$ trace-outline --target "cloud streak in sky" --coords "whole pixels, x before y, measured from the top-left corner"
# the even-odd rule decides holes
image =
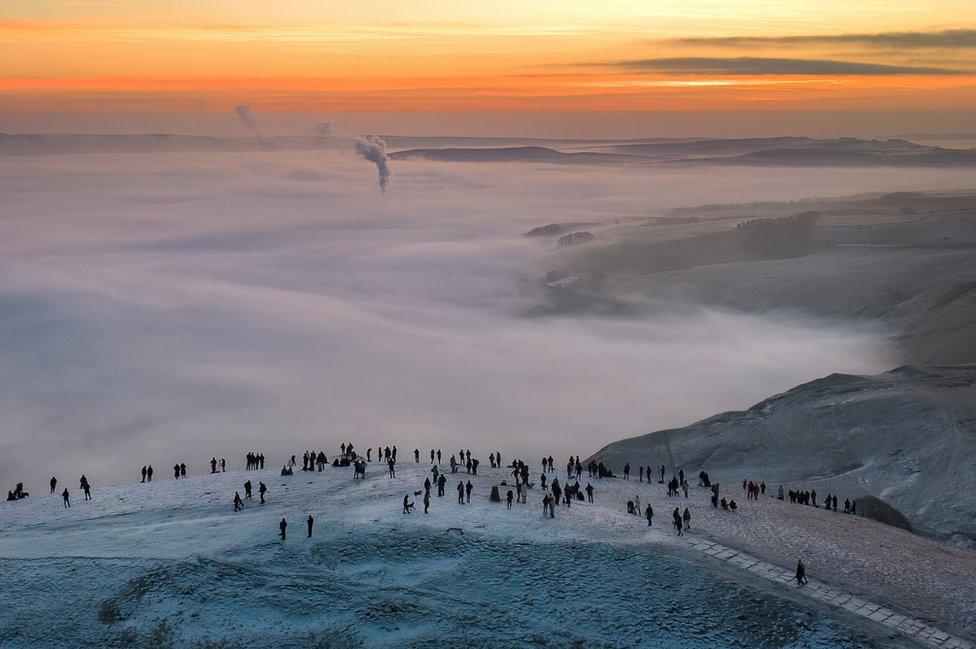
[[[691,37],[676,39],[670,42],[686,45],[740,48],[763,46],[784,46],[830,44],[859,45],[878,48],[911,49],[967,49],[976,48],[976,29],[952,29],[930,32],[908,31],[869,33],[818,34],[774,36]]]
[[[939,67],[892,65],[861,62],[819,59],[755,57],[671,57],[627,60],[604,64],[624,70],[654,72],[666,74],[735,75],[788,75],[835,76],[840,75],[879,76],[918,75],[963,75],[965,71]]]

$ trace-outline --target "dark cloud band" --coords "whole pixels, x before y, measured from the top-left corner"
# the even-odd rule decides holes
[[[968,72],[948,68],[893,65],[833,60],[781,58],[745,57],[728,58],[712,57],[674,57],[619,61],[608,65],[622,69],[670,74],[783,75],[861,75],[874,76],[897,75],[960,75]]]
[[[819,35],[706,37],[694,37],[677,39],[673,42],[689,45],[701,45],[725,47],[777,46],[827,44],[851,44],[882,48],[913,49],[959,49],[976,48],[976,29],[953,29],[930,32],[894,32],[831,34]]]

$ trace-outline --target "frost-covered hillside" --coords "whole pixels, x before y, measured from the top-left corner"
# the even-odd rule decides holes
[[[790,489],[815,489],[821,494],[840,492],[842,497],[878,496],[904,513],[916,529],[945,537],[956,535],[976,540],[976,487],[971,476],[976,465],[976,366],[905,367],[877,376],[832,375],[797,387],[743,411],[723,413],[684,428],[660,431],[610,444],[593,456],[613,466],[657,461],[684,466],[686,471],[708,470],[714,478],[735,483],[747,477]]]
[[[0,565],[5,579],[0,594],[0,643],[3,647],[76,646],[378,647],[382,646],[801,647],[884,647],[911,644],[905,637],[880,624],[806,597],[802,589],[768,581],[695,551],[687,539],[750,537],[755,544],[784,550],[776,536],[751,533],[779,520],[784,534],[797,536],[797,529],[828,529],[830,538],[810,538],[804,555],[814,579],[834,580],[832,562],[813,550],[814,545],[849,556],[843,572],[858,579],[876,557],[861,551],[864,532],[912,555],[933,580],[917,582],[926,604],[915,604],[880,579],[849,590],[947,629],[966,631],[970,623],[958,601],[973,601],[965,579],[951,580],[972,567],[963,551],[942,552],[938,544],[859,518],[787,506],[777,501],[742,502],[736,515],[710,507],[705,490],[695,488],[679,503],[667,498],[661,485],[618,479],[593,480],[596,503],[560,507],[555,519],[542,517],[539,485],[514,509],[487,500],[491,487],[504,481],[507,471],[486,469],[471,479],[474,489],[470,506],[456,503],[457,476],[450,476],[445,497],[434,497],[429,515],[415,495],[430,467],[401,462],[396,479],[371,464],[366,481],[354,481],[348,467],[282,477],[275,471],[236,472],[95,489],[90,503],[74,492],[71,509],[63,509],[58,496],[37,494],[18,502],[0,504]],[[247,502],[244,511],[234,512],[230,501],[245,479],[268,484],[268,503]],[[692,531],[677,539],[667,520],[675,504],[692,511]],[[657,510],[653,528],[625,511],[626,500],[639,497]],[[420,510],[402,515],[400,502],[407,493]],[[289,522],[287,540],[276,538],[281,517]],[[316,518],[313,538],[305,538],[306,515]],[[791,569],[796,554],[788,548],[780,564]]]

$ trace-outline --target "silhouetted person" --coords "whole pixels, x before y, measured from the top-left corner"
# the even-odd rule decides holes
[[[682,518],[684,525],[684,529],[689,530],[691,517],[689,509],[686,507],[683,512]]]
[[[259,492],[260,504],[265,504],[265,495],[267,491],[267,487],[263,482],[259,482]]]
[[[83,490],[85,498],[86,501],[92,499],[91,496],[91,489],[90,485],[86,480]]]
[[[470,500],[471,494],[473,487],[472,483],[468,480],[465,487],[466,496],[466,500],[468,504],[470,504]]]
[[[70,496],[69,492],[66,487],[62,493],[63,503],[64,508],[70,507]]]
[[[177,465],[174,465],[174,478],[179,480],[180,476],[180,468],[179,464],[175,464]]]
[[[57,481],[56,477],[52,477],[50,481],[50,493],[53,494],[55,493],[57,484]]]
[[[244,483],[245,497],[248,500],[252,500],[252,484],[250,480],[248,480]]]
[[[187,467],[186,467],[185,463],[180,463],[179,467],[180,469],[180,477],[185,478],[186,476],[186,471]]]
[[[241,511],[244,507],[243,502],[240,496],[239,492],[235,492],[234,500],[233,501],[234,507],[234,511]]]
[[[464,485],[463,481],[459,481],[457,486],[458,498],[458,503],[464,505]]]
[[[389,475],[392,479],[396,477],[395,472],[395,461],[396,460],[391,457],[388,461]]]
[[[807,580],[805,566],[802,560],[798,560],[796,570],[795,579],[799,586],[808,583],[808,578]]]
[[[512,490],[508,490],[507,495],[507,509],[512,509],[512,507],[514,496]]]
[[[145,483],[146,482],[147,474],[147,469],[146,465],[144,465],[141,470],[141,483]],[[53,492],[53,486],[52,488],[52,494]]]
[[[147,482],[151,482],[152,480],[153,473],[153,469],[151,465],[149,465],[147,469]]]
[[[279,524],[280,536],[280,540],[286,540],[286,536],[287,522],[283,517]]]
[[[312,536],[314,520],[310,514],[306,519],[307,527],[307,538],[311,538]]]
[[[429,491],[426,491],[423,500],[424,508],[424,512],[426,515],[429,511],[430,499],[430,495]]]
[[[216,458],[212,456],[212,459],[210,463],[211,465],[211,474],[212,474],[216,473],[217,465],[218,463]]]
[[[410,514],[414,507],[414,503],[409,501],[409,494],[404,496],[403,503],[403,514]]]

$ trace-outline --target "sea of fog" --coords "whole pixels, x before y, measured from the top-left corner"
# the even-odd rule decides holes
[[[237,468],[246,449],[262,449],[273,463],[308,448],[332,450],[343,440],[365,445],[503,451],[505,455],[586,454],[613,440],[750,405],[764,397],[833,371],[871,372],[887,369],[888,357],[880,336],[865,330],[778,318],[707,311],[643,319],[527,318],[520,286],[543,275],[553,241],[522,238],[528,228],[553,221],[626,219],[676,205],[848,194],[862,191],[965,186],[965,173],[910,170],[642,169],[569,166],[399,163],[387,193],[378,192],[375,167],[360,158],[336,153],[268,151],[250,154],[151,154],[4,157],[0,163],[0,384],[0,487],[22,481],[37,491],[53,473],[72,483],[84,471],[95,485],[137,478],[140,466],[151,462],[162,477],[180,460],[199,473],[214,454]]]

